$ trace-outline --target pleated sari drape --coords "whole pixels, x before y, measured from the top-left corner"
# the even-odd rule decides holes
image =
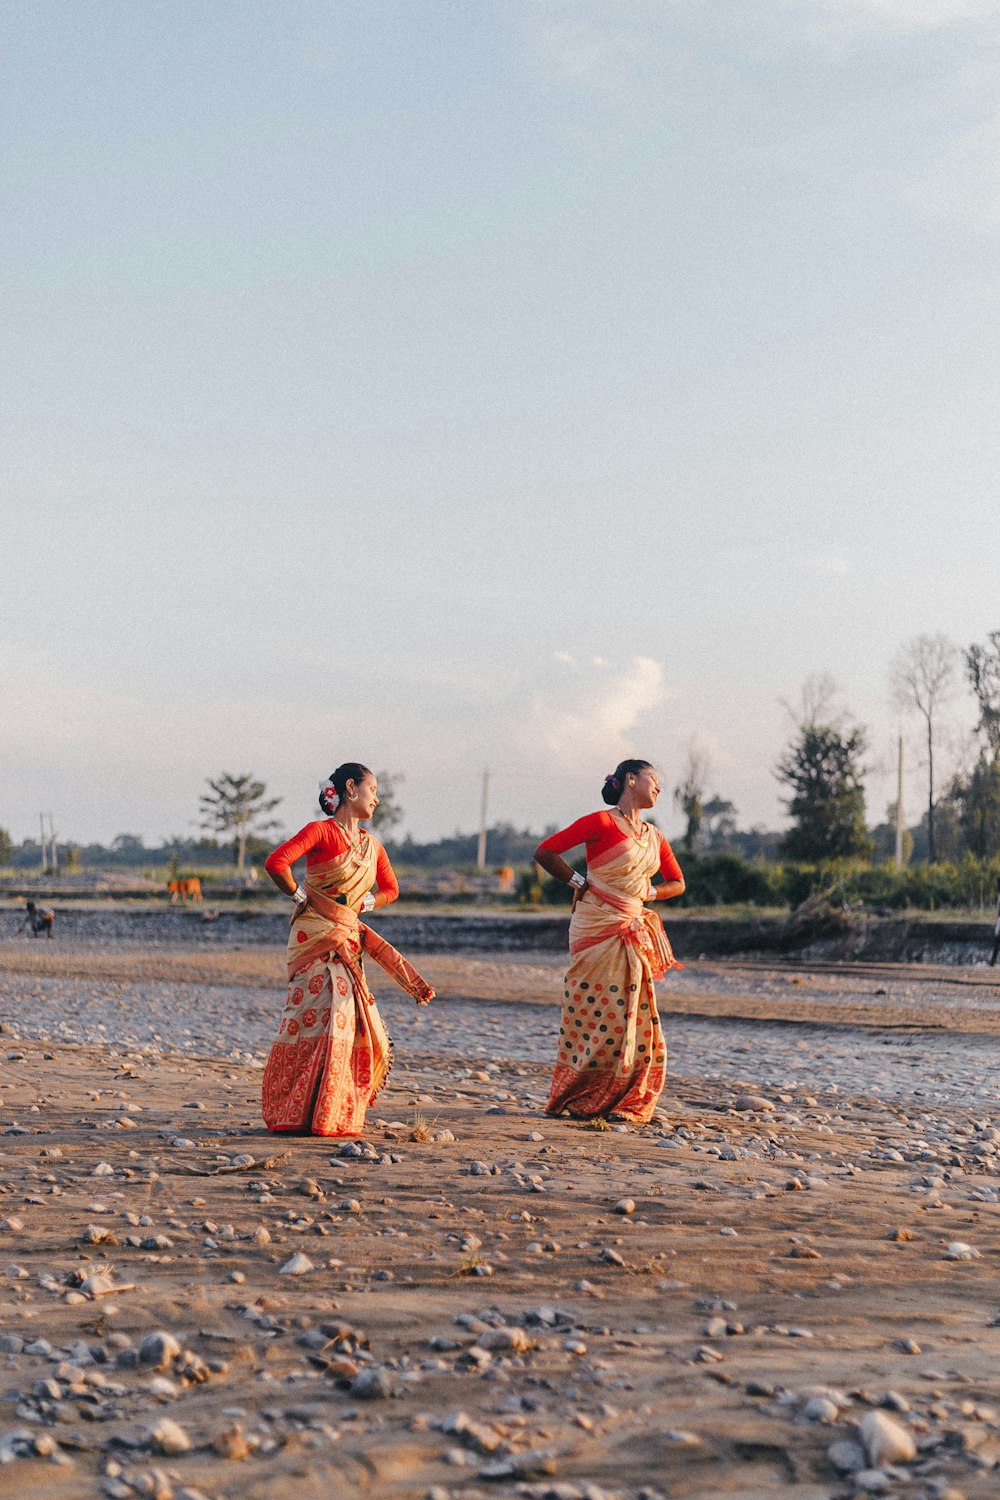
[[[560,1036],[547,1113],[586,1118],[614,1116],[641,1124],[650,1120],[666,1079],[666,1048],[653,984],[672,968],[679,968],[658,915],[642,905],[660,861],[659,833],[644,824],[639,835],[629,828],[629,836],[611,850],[588,860],[588,888],[576,903],[570,923],[570,962],[566,976]]]
[[[392,1063],[391,1042],[367,982],[363,960],[367,954],[416,999],[429,999],[434,992],[396,949],[359,920],[355,909],[376,883],[375,841],[364,832],[346,854],[310,867],[306,887],[310,903],[292,920],[287,949],[288,992],[278,1031],[267,1060],[262,1083],[262,1113],[268,1130],[335,1136],[358,1135],[364,1127],[366,1111],[384,1084]]]

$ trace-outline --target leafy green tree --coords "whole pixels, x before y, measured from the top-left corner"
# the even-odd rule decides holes
[[[794,823],[782,840],[782,851],[790,858],[804,862],[870,856],[872,846],[866,829],[862,761],[868,744],[863,727],[840,727],[836,724],[807,721],[800,725],[796,736],[778,763],[775,774],[791,791],[785,802]]]
[[[0,867],[7,865],[11,862],[14,849],[14,843],[7,829],[0,827]]]
[[[206,778],[211,792],[201,795],[201,826],[221,834],[233,834],[237,868],[241,876],[245,873],[248,838],[253,834],[261,835],[278,827],[277,820],[269,818],[268,814],[281,803],[282,798],[268,798],[266,785],[247,773],[238,776],[223,772],[217,779]]]
[[[970,774],[956,782],[953,795],[959,807],[959,819],[965,845],[969,852],[980,860],[989,859],[1000,853],[1000,757],[983,751]]]
[[[708,850],[716,852],[724,848],[736,830],[736,809],[734,804],[716,794],[703,804],[703,812],[705,835],[705,843]]]
[[[142,836],[129,833],[122,833],[113,838],[110,848],[113,855],[121,862],[129,864],[141,863],[148,855]]]

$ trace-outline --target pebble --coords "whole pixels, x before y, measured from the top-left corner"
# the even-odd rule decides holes
[[[304,1253],[298,1252],[293,1255],[281,1266],[279,1274],[286,1276],[299,1276],[314,1270],[314,1263]]]
[[[826,1397],[818,1396],[809,1399],[802,1410],[808,1420],[824,1424],[831,1424],[837,1421],[839,1410],[837,1404]]]
[[[880,1468],[859,1470],[852,1477],[855,1493],[874,1494],[879,1495],[888,1493],[892,1487],[892,1479]]]
[[[614,1204],[614,1213],[627,1216],[635,1213],[636,1205],[633,1199],[629,1198],[622,1198]]]
[[[980,1252],[969,1244],[961,1241],[952,1241],[947,1246],[945,1258],[956,1261],[969,1261],[980,1257]]]
[[[192,1442],[187,1432],[181,1425],[169,1418],[165,1418],[148,1432],[147,1441],[154,1450],[166,1456],[173,1456],[189,1452],[192,1447]]]
[[[211,1446],[214,1452],[228,1461],[241,1461],[248,1457],[251,1451],[240,1423],[236,1421],[213,1436]]]
[[[350,1394],[359,1399],[368,1401],[386,1399],[392,1396],[393,1390],[389,1374],[378,1365],[361,1370],[350,1383]]]
[[[839,1439],[831,1443],[827,1451],[830,1462],[842,1473],[855,1473],[863,1470],[868,1461],[865,1451],[858,1442],[848,1439]]]
[[[139,1362],[156,1370],[163,1370],[169,1368],[175,1359],[182,1354],[182,1344],[169,1332],[160,1330],[146,1334],[140,1341],[137,1352]]]
[[[858,1430],[870,1464],[874,1467],[887,1463],[891,1464],[910,1463],[916,1456],[916,1444],[910,1431],[882,1411],[870,1411],[863,1417]]]
[[[116,1284],[111,1277],[102,1273],[94,1273],[83,1280],[80,1286],[80,1292],[92,1298],[111,1294],[124,1288]]]

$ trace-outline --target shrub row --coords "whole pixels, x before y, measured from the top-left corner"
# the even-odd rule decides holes
[[[794,909],[812,897],[877,912],[948,909],[982,910],[995,907],[1000,858],[981,862],[968,855],[956,863],[923,864],[897,871],[893,865],[846,861],[806,864],[750,862],[735,854],[722,853],[710,855],[681,854],[687,888],[676,907],[747,906]],[[570,904],[570,892],[561,883],[547,879],[539,884],[533,870],[522,877],[517,895],[522,903]]]

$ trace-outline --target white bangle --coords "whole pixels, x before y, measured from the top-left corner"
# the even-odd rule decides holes
[[[293,902],[297,904],[301,903],[305,904],[308,900],[307,893],[301,884],[297,884],[295,889],[291,895]]]
[[[583,889],[587,882],[586,877],[579,872],[574,871],[570,878],[569,884],[579,889]]]
[[[360,909],[365,912],[373,910],[376,905],[376,897],[370,892],[363,897]]]

